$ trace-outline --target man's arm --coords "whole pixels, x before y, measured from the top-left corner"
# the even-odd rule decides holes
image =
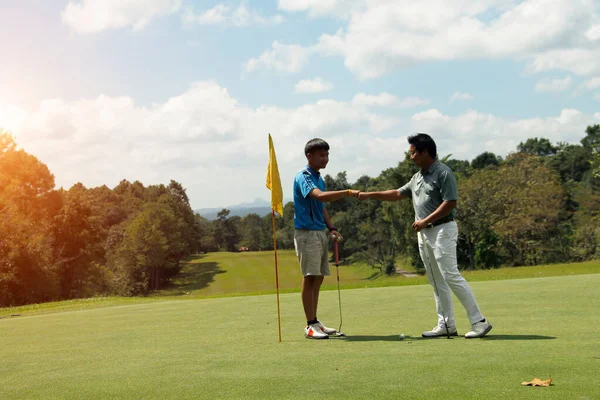
[[[434,223],[436,221],[450,214],[455,207],[456,209],[457,203],[455,199],[450,201],[444,201],[436,210],[423,220],[428,224]]]
[[[371,198],[373,199],[387,201],[396,201],[408,198],[408,197],[400,193],[400,191],[395,189],[385,191],[367,192],[359,192],[358,198],[362,200]]]
[[[456,200],[451,200],[449,201],[445,201],[432,213],[428,216],[422,220],[416,221],[413,224],[413,229],[418,231],[424,228],[438,220],[450,214],[454,208],[458,205]]]
[[[310,191],[309,196],[321,202],[330,202],[338,200],[344,197],[358,197],[359,191],[350,189],[337,191],[328,191],[324,192],[317,188],[315,188]]]

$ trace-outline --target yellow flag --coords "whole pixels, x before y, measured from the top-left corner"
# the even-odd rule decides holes
[[[266,187],[271,190],[271,208],[280,215],[283,216],[283,194],[277,162],[275,152],[271,135],[269,133],[269,160],[266,181]]]

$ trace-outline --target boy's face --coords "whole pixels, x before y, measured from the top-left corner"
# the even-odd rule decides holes
[[[319,149],[307,154],[308,162],[310,167],[314,169],[323,169],[327,166],[329,159],[328,160],[329,154],[329,150]]]

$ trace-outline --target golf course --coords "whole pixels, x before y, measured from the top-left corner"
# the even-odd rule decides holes
[[[436,325],[432,290],[424,278],[386,277],[366,279],[373,273],[368,266],[339,266],[345,339],[308,340],[303,337],[304,318],[299,293],[299,272],[292,250],[279,253],[280,306],[282,339],[279,343],[273,252],[213,253],[191,257],[171,287],[149,297],[105,297],[0,309],[0,399],[225,399],[248,398],[257,399],[330,398],[357,399],[381,398],[430,399],[600,399],[597,377],[600,369],[600,322],[597,317],[600,306],[600,261],[581,263],[465,272],[485,314],[495,328],[484,339],[422,339],[420,333]],[[334,265],[320,296],[319,319],[337,329],[340,321]],[[459,335],[470,329],[462,306],[455,307]],[[550,387],[521,386],[522,381],[553,379]]]

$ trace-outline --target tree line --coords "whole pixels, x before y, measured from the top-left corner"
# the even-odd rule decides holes
[[[180,270],[182,260],[194,252],[237,251],[242,247],[255,251],[274,249],[271,215],[230,216],[224,208],[212,222],[193,212],[185,188],[173,179],[169,184],[145,186],[139,182],[121,181],[113,190],[106,186],[87,188],[79,183],[67,190],[55,189],[54,178],[46,165],[18,146],[10,133],[0,130],[0,307],[100,295],[145,295],[166,285]],[[458,256],[461,269],[475,269],[587,260],[600,257],[600,125],[587,127],[585,137],[580,144],[553,143],[543,138],[531,138],[519,144],[515,152],[503,158],[489,152],[482,153],[470,161],[453,159],[451,155],[441,159],[455,171],[459,186],[458,219],[459,229]],[[341,249],[341,257],[366,262],[383,273],[393,274],[399,255],[409,258],[418,269],[422,269],[412,225],[414,213],[410,202],[359,201],[347,198],[328,204],[328,211],[346,240]],[[327,190],[355,189],[365,191],[399,188],[417,171],[405,153],[403,160],[375,177],[363,176],[353,183],[348,182],[346,172],[324,176]],[[294,249],[293,202],[284,205],[284,216],[276,219],[278,249]]]
[[[143,295],[160,288],[180,270],[180,260],[197,250],[199,230],[185,190],[180,183],[173,180],[167,185],[145,186],[139,182],[121,181],[113,190],[105,186],[88,189],[79,183],[66,190],[55,190],[54,177],[46,166],[34,156],[17,147],[13,137],[6,132],[0,131],[0,306],[7,306],[109,294],[130,296]]]

